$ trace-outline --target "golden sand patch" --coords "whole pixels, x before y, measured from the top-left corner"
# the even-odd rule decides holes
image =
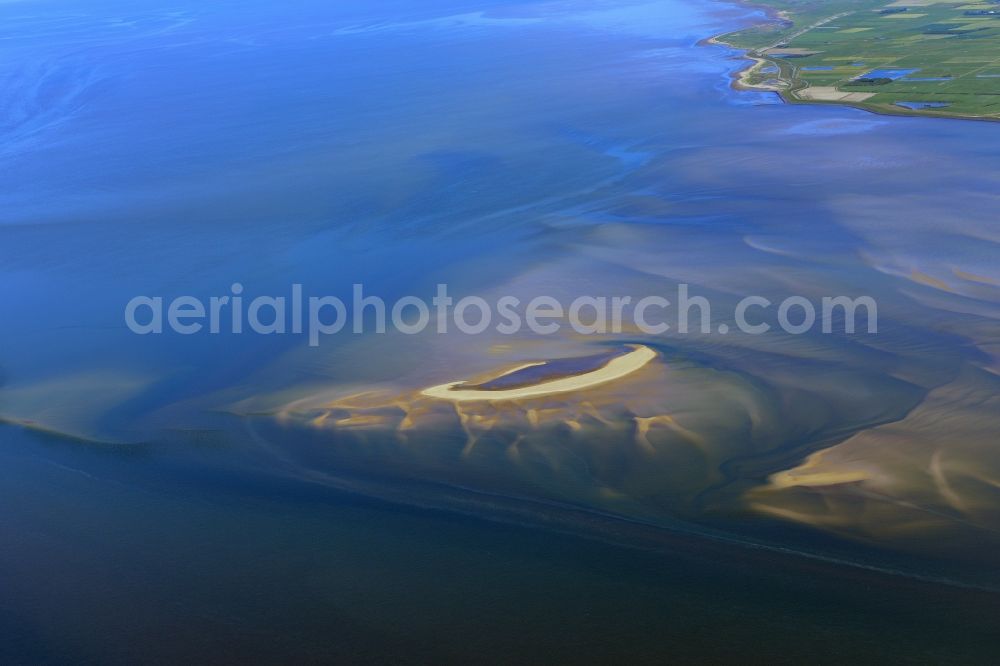
[[[532,385],[504,390],[463,389],[457,388],[466,382],[459,381],[431,387],[420,392],[423,396],[459,402],[482,401],[499,401],[523,399],[581,390],[623,378],[642,368],[658,355],[655,351],[643,345],[636,345],[631,352],[615,358],[596,370],[569,377],[565,377]],[[531,363],[520,367],[515,370],[540,365],[542,363]]]
[[[953,270],[953,274],[963,280],[983,284],[994,286],[1000,286],[1000,282],[992,278],[967,272],[960,269],[954,268]]]
[[[861,482],[870,479],[872,475],[870,471],[860,468],[829,469],[824,467],[823,452],[821,451],[810,456],[798,467],[771,475],[768,480],[772,490],[778,490],[796,487],[819,487]]]
[[[766,484],[750,490],[745,497],[753,511],[858,538],[900,539],[903,544],[911,541],[915,535],[936,535],[931,548],[964,548],[999,535],[995,504],[1000,488],[1000,471],[990,452],[995,450],[998,415],[997,379],[984,371],[969,369],[951,383],[935,389],[902,420],[865,430],[835,446],[813,453],[794,468],[770,475]]]
[[[949,292],[953,292],[953,289],[945,282],[933,276],[915,269],[910,272],[910,279],[920,284]]]

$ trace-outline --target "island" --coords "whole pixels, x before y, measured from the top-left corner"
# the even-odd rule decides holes
[[[744,50],[753,64],[736,75],[735,84],[738,88],[778,92],[787,102],[841,104],[889,114],[934,116],[1000,121],[1000,0],[966,3],[948,0],[762,0],[753,4],[767,8],[770,21],[710,40]]]
[[[464,380],[431,387],[420,392],[423,396],[457,402],[486,401],[491,402],[544,397],[555,394],[577,391],[623,378],[639,370],[657,357],[657,353],[645,345],[629,345],[628,352],[609,356],[585,357],[581,359],[566,359],[570,361],[597,361],[597,367],[591,368],[580,365],[576,368],[567,367],[549,374],[536,374],[535,370],[561,366],[559,362],[534,362],[520,365],[483,384],[468,387]]]

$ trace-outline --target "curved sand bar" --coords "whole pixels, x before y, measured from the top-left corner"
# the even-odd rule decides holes
[[[551,380],[532,385],[502,390],[467,389],[463,390],[457,387],[465,383],[461,381],[431,387],[421,391],[421,395],[429,397],[459,402],[480,401],[499,401],[541,397],[553,394],[575,391],[620,379],[642,368],[656,357],[657,353],[650,348],[642,345],[636,345],[632,351],[614,358],[598,369],[578,375]]]

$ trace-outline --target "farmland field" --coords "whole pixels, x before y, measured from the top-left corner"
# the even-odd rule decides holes
[[[780,91],[785,99],[792,102],[851,104],[879,112],[991,119],[1000,119],[1000,0],[978,3],[963,3],[950,0],[916,0],[912,2],[877,0],[767,0],[763,4],[777,13],[776,20],[718,38],[723,42],[746,50],[756,63],[740,77],[741,85]]]

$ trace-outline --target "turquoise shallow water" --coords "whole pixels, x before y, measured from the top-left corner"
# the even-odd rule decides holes
[[[927,581],[996,585],[997,429],[997,128],[994,124],[880,117],[849,109],[781,105],[771,95],[730,91],[735,53],[699,41],[761,17],[745,7],[702,2],[430,2],[323,3],[45,2],[0,3],[0,280],[0,411],[3,454],[0,641],[11,660],[118,662],[215,658],[422,660],[789,660],[820,654],[831,660],[984,661],[995,642],[989,592]],[[286,294],[291,283],[346,298],[356,281],[380,296],[431,295],[438,281],[460,294],[667,293],[684,281],[728,308],[743,294],[872,294],[880,299],[880,336],[679,337],[540,341],[444,336],[335,336],[311,350],[303,336],[133,336],[122,323],[123,305],[136,294],[208,297],[239,281],[249,294]],[[412,442],[380,432],[332,432],[275,412],[290,401],[376,390],[395,396],[538,356],[586,359],[624,341],[653,344],[670,371],[588,405],[561,405],[571,422],[612,425],[511,447],[518,432],[503,423],[471,446],[464,432],[416,428]],[[840,481],[784,487],[767,480],[822,452],[814,468]],[[654,419],[645,440],[614,424],[635,417]]]

